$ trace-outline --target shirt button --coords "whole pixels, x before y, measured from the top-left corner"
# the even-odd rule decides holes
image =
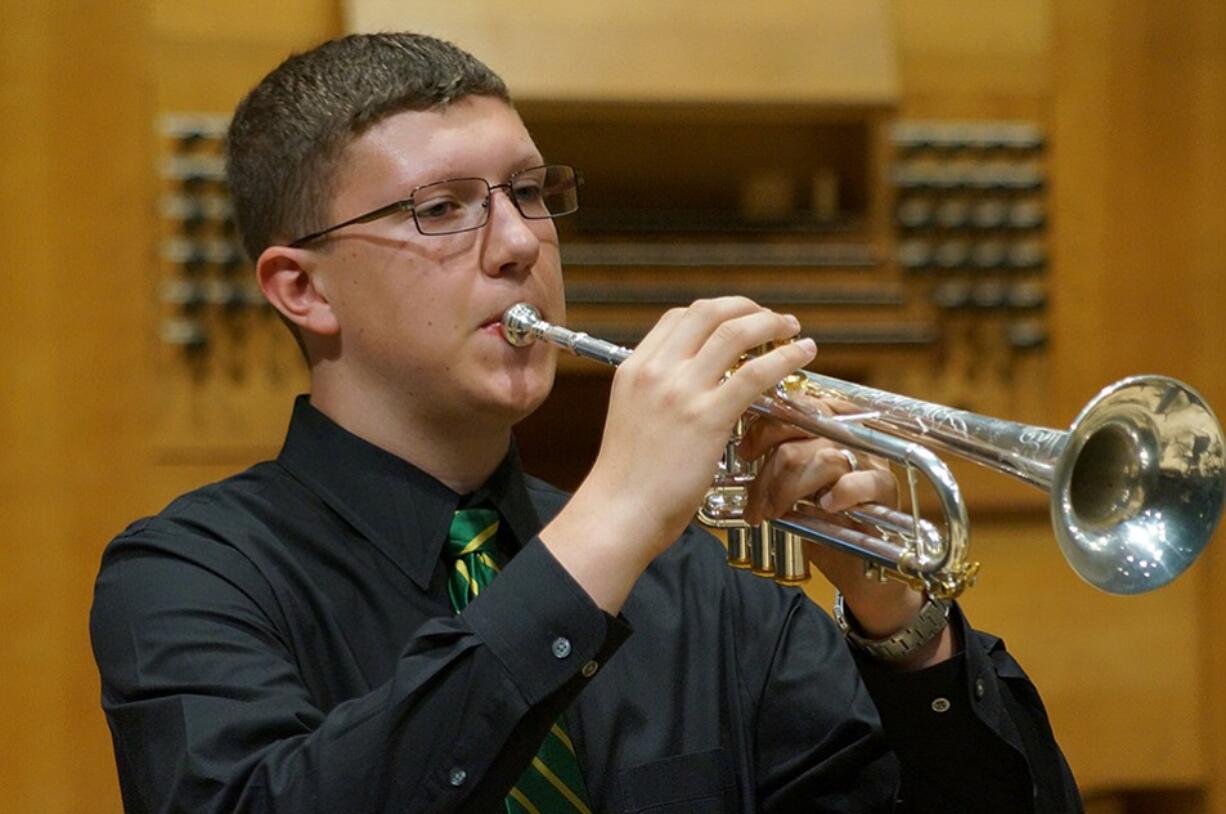
[[[551,646],[551,650],[556,659],[564,659],[568,657],[572,650],[572,646],[569,640],[564,637],[558,637],[553,642]]]
[[[986,691],[984,682],[982,678],[977,678],[974,683],[974,696],[976,700],[983,700]]]
[[[463,785],[467,778],[467,774],[466,771],[460,768],[453,768],[450,773],[449,778],[450,785],[457,787]]]
[[[947,712],[950,709],[951,705],[950,701],[944,697],[936,697],[931,704],[931,708],[934,712],[941,713]]]
[[[582,668],[581,673],[583,677],[590,678],[598,671],[599,667],[598,663],[594,659],[586,663]]]

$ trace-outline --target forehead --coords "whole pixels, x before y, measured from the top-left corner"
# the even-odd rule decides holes
[[[490,97],[467,97],[445,107],[423,111],[405,111],[387,117],[353,140],[343,153],[341,164],[342,184],[353,182],[384,189],[393,187],[403,193],[406,188],[458,176],[473,176],[498,181],[518,169],[541,162],[541,156],[518,114],[504,101]]]

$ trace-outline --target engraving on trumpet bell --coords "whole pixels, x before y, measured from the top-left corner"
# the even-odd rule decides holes
[[[969,435],[966,412],[934,403],[920,402],[900,395],[864,388],[865,392],[870,393],[879,410],[886,413],[892,409],[905,414],[919,426],[922,432],[926,432],[931,428],[940,427],[964,437]]]
[[[1040,427],[1026,426],[1018,436],[1019,445],[1030,450],[1032,455],[1053,458],[1058,454],[1065,441],[1068,433]]]

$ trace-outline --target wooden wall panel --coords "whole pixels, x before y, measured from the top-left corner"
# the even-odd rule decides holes
[[[326,0],[259,5],[232,3],[205,6],[146,0],[85,4],[56,0],[13,0],[0,5],[0,167],[0,267],[7,301],[0,337],[8,355],[0,369],[0,517],[4,518],[5,542],[0,548],[0,620],[6,657],[0,665],[0,720],[7,734],[0,744],[0,788],[4,788],[3,810],[40,813],[119,812],[120,803],[109,736],[98,705],[98,678],[88,647],[87,615],[101,549],[129,521],[156,510],[176,494],[233,470],[234,465],[155,466],[150,430],[156,381],[151,374],[157,346],[154,116],[161,109],[206,105],[221,110],[293,48],[302,48],[337,31],[338,11]]]
[[[894,0],[891,5],[899,57],[900,113],[903,117],[1041,118],[1051,90],[1052,3],[1048,0],[989,0],[969,4],[958,0]]]
[[[1055,344],[1068,350],[1057,355],[1054,400],[1063,409],[1074,409],[1087,391],[1132,372],[1164,372],[1190,381],[1221,411],[1226,395],[1223,356],[1226,256],[1221,238],[1226,217],[1226,176],[1221,157],[1226,151],[1226,19],[1220,3],[1207,0],[1173,6],[1156,2],[1082,2],[1057,5],[1054,54],[1054,252],[1059,274],[1054,286]],[[1226,660],[1218,631],[1226,616],[1218,585],[1226,574],[1225,538],[1220,529],[1203,563],[1195,569],[1199,597],[1191,613],[1163,618],[1151,635],[1164,646],[1193,632],[1200,671],[1195,679],[1149,697],[1149,702],[1165,712],[1193,704],[1199,714],[1186,725],[1198,736],[1201,755],[1199,781],[1209,787],[1208,811],[1226,811],[1225,698],[1221,677]],[[1144,651],[1138,654],[1137,671],[1170,668],[1162,659]],[[1152,740],[1152,732],[1138,725],[1139,736]]]
[[[266,3],[252,3],[241,0],[212,0],[208,3],[176,3],[169,0],[152,0],[153,16],[152,46],[155,52],[158,112],[189,110],[228,113],[256,82],[292,52],[305,50],[340,31],[340,10],[337,0],[276,0]]]
[[[1190,148],[1196,171],[1188,182],[1188,193],[1193,201],[1194,218],[1188,226],[1188,240],[1192,248],[1188,280],[1194,297],[1190,323],[1183,341],[1197,363],[1192,375],[1218,408],[1220,418],[1226,413],[1226,247],[1226,5],[1214,0],[1199,0],[1192,4],[1195,14],[1190,39],[1196,52],[1197,68],[1188,91],[1190,125],[1196,135]],[[1207,560],[1203,596],[1204,685],[1210,689],[1204,730],[1207,734],[1208,780],[1208,812],[1226,814],[1226,680],[1226,635],[1226,597],[1219,587],[1226,583],[1226,532],[1219,530]]]
[[[6,293],[6,318],[0,321],[0,341],[8,351],[3,368],[1,432],[6,447],[0,471],[0,512],[7,537],[0,553],[0,628],[4,629],[6,657],[0,667],[6,737],[0,747],[0,781],[7,811],[105,811],[117,800],[108,738],[98,710],[98,682],[89,653],[86,617],[100,545],[140,509],[142,407],[146,398],[138,375],[148,321],[147,300],[149,174],[146,159],[152,109],[147,56],[148,6],[134,0],[92,7],[68,2],[6,2],[0,24],[0,98],[6,124],[0,136],[4,186],[0,199],[0,261]]]

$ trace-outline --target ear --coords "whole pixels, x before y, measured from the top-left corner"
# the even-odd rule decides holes
[[[269,303],[278,310],[283,317],[307,334],[322,336],[333,336],[339,333],[340,326],[326,294],[321,287],[317,268],[317,257],[310,250],[270,245],[256,261],[256,274],[259,286]]]

